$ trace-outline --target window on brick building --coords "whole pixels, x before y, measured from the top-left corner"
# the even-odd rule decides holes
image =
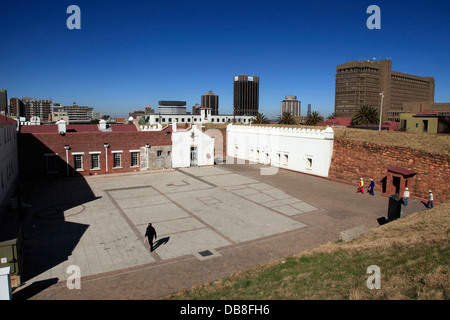
[[[74,155],[74,166],[75,170],[77,170],[78,171],[83,170],[83,156],[81,155]]]
[[[157,153],[157,157],[161,157],[162,155],[162,150],[158,150]]]
[[[121,166],[121,153],[113,153],[113,167],[116,168],[120,168]]]
[[[139,153],[137,152],[131,152],[131,165],[132,167],[136,167],[139,166]]]
[[[100,169],[100,163],[99,159],[100,155],[98,154],[91,154],[91,169]]]

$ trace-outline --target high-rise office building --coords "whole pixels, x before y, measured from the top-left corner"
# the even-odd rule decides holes
[[[434,101],[435,82],[433,77],[423,77],[400,72],[392,71],[392,60],[365,60],[363,61],[352,61],[337,66],[336,71],[335,100],[335,114],[340,116],[349,117],[363,105],[373,107],[380,111],[381,99],[381,94],[383,91],[383,102],[382,111],[384,120],[399,121],[399,114],[402,113],[402,106],[404,102],[418,101],[425,102],[430,102]]]
[[[242,75],[234,76],[234,84],[233,107],[233,115],[245,115],[252,116],[256,115],[259,111],[259,77],[253,76]]]
[[[80,106],[75,102],[73,102],[72,106],[64,106],[58,105],[60,106],[54,105],[53,107],[53,111],[58,112],[67,112],[69,122],[78,121],[89,121],[93,119],[93,108],[88,106]]]
[[[171,115],[182,114],[186,114],[186,101],[159,101],[158,104],[159,113],[163,115]]]
[[[311,104],[308,104],[307,113],[307,117],[310,117],[311,115]]]
[[[25,107],[25,116],[27,121],[31,121],[31,117],[39,117],[41,121],[48,121],[49,117],[51,114],[53,106],[52,100],[46,99],[32,99],[29,97],[22,97],[22,101]]]
[[[0,108],[1,112],[5,112],[5,109],[7,114],[8,112],[8,105],[7,94],[7,90],[3,89],[0,89]]]
[[[291,115],[295,117],[299,117],[300,115],[301,106],[301,102],[297,100],[297,96],[287,96],[284,98],[286,99],[281,102],[281,115],[286,112],[290,113]]]
[[[9,113],[11,116],[20,117],[24,117],[25,115],[25,106],[22,100],[17,98],[11,98],[10,101],[10,108]]]
[[[201,107],[211,108],[211,115],[218,115],[219,113],[218,108],[219,110],[219,99],[218,95],[215,95],[210,89],[206,94],[201,96]]]

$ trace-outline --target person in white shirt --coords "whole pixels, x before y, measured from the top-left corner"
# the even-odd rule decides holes
[[[404,206],[407,206],[410,195],[409,189],[407,188],[406,188],[403,194],[403,200]]]
[[[432,191],[433,190],[429,190],[429,200],[427,206],[429,208],[433,208],[433,204],[434,198]]]

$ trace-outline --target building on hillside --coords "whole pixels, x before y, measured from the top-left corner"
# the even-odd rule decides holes
[[[356,61],[352,61],[337,66],[336,70],[335,91],[335,114],[344,117],[351,117],[362,105],[376,108],[379,112],[381,104],[381,93],[383,93],[383,104],[382,109],[383,119],[389,121],[399,121],[394,115],[402,111],[403,103],[408,102],[430,102],[434,101],[435,86],[435,81],[433,77],[424,77],[398,72],[392,70],[392,61],[387,59],[378,61],[372,60]]]
[[[392,111],[388,113],[389,118],[395,121],[400,121],[400,115],[403,113],[409,113],[414,114],[425,111],[432,111],[438,113],[439,116],[450,116],[450,103],[423,102],[413,101],[415,102],[404,102],[402,106],[401,110]]]
[[[328,177],[333,151],[334,130],[330,127],[325,130],[317,130],[294,128],[233,125],[231,124],[227,126],[227,135],[226,139],[227,143],[227,156],[281,168],[324,177]]]
[[[14,120],[5,116],[0,116],[0,181],[1,185],[0,200],[0,222],[2,219],[10,202],[11,197],[14,193],[19,171],[18,152],[17,125],[17,121]]]
[[[400,122],[401,130],[412,133],[450,133],[450,115],[440,115],[439,112],[431,111],[422,111],[417,113],[402,113],[400,116]]]

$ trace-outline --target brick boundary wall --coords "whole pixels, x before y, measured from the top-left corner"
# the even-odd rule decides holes
[[[372,177],[376,185],[375,190],[382,192],[382,181],[387,175],[387,167],[401,167],[418,173],[409,180],[408,186],[411,192],[411,197],[426,201],[428,198],[428,190],[433,190],[434,198],[436,203],[442,203],[450,199],[450,189],[448,185],[450,177],[450,156],[443,154],[435,154],[412,149],[404,147],[390,146],[386,146],[365,142],[355,141],[335,138],[334,143],[332,160],[329,172],[330,179],[352,184],[356,187],[360,178],[363,177],[366,185]]]
[[[371,178],[375,181],[375,190],[378,192],[383,192],[382,181],[387,177],[387,168],[392,167],[401,167],[418,173],[414,177],[410,178],[408,186],[411,192],[411,198],[418,199],[424,201],[428,201],[428,191],[431,189],[434,195],[435,203],[442,203],[450,200],[450,189],[449,185],[450,179],[450,156],[443,154],[435,154],[403,147],[393,146],[387,146],[365,142],[334,138],[333,153],[328,179],[343,183],[355,185],[355,193],[360,178],[363,177],[367,186]],[[226,159],[226,129],[220,129],[224,138],[224,159]]]

